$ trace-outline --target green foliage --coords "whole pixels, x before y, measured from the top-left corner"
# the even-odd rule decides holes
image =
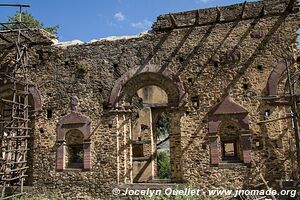
[[[76,66],[77,66],[76,77],[79,78],[86,78],[86,76],[88,73],[89,69],[89,65],[88,63],[84,61],[80,61]]]
[[[49,193],[34,195],[35,196],[28,194],[24,194],[26,195],[11,198],[11,200],[43,200],[41,199],[53,200],[62,199],[58,197],[58,195],[52,192],[49,192]]]
[[[80,61],[78,65],[78,70],[82,71],[82,73],[87,73],[89,69],[89,64],[88,63],[84,61]]]
[[[8,19],[8,23],[12,23],[19,22],[20,20],[20,16],[23,23],[25,23],[28,28],[42,28],[48,32],[54,35],[57,35],[57,31],[59,28],[59,26],[58,25],[46,27],[44,26],[43,22],[40,21],[36,19],[32,16],[32,14],[27,11],[25,11],[20,14],[18,11],[14,16],[9,16]],[[15,25],[9,25],[10,28],[17,28],[17,26]]]
[[[163,112],[160,116],[158,120],[157,119],[156,127],[157,137],[160,138],[160,137],[168,135],[169,125],[170,127],[169,122],[169,118],[168,114],[167,114]]]
[[[170,159],[166,152],[159,152],[157,157],[158,169],[158,177],[161,179],[168,179],[170,178],[171,170],[170,163]]]
[[[25,196],[17,197],[13,197],[12,200],[28,200],[31,198],[27,195],[23,195]]]
[[[297,191],[295,198],[296,200],[300,200],[300,184],[299,184],[296,189]]]
[[[78,152],[75,154],[75,162],[78,163],[83,162],[83,150]]]

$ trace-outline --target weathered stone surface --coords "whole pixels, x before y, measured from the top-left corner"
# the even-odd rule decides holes
[[[270,110],[270,119],[286,116],[290,111],[287,105],[273,105],[261,98],[270,95],[277,96],[280,87],[285,84],[286,78],[283,72],[283,58],[296,57],[295,51],[289,51],[295,47],[300,16],[298,12],[284,12],[289,1],[281,0],[269,0],[235,5],[217,9],[213,8],[198,11],[199,21],[195,27],[196,11],[191,11],[173,14],[177,28],[172,29],[172,22],[169,15],[161,15],[153,26],[153,30],[139,37],[112,41],[104,40],[62,47],[48,44],[37,44],[29,49],[30,63],[28,70],[29,78],[39,92],[42,100],[42,111],[35,114],[32,134],[34,142],[30,146],[33,157],[31,175],[35,193],[43,193],[54,192],[61,199],[84,198],[115,199],[111,192],[114,185],[131,183],[130,171],[131,167],[130,152],[130,125],[126,119],[135,114],[131,104],[127,102],[142,86],[155,85],[164,89],[168,97],[174,100],[167,109],[173,115],[170,141],[172,165],[172,182],[184,182],[196,188],[209,189],[213,187],[230,189],[249,188],[262,183],[252,166],[220,164],[219,121],[231,120],[237,122],[239,126],[248,131],[250,135],[241,135],[241,141],[245,147],[244,156],[246,163],[256,160],[264,175],[272,186],[278,186],[275,180],[292,178],[293,165],[288,158],[292,147],[290,142],[293,138],[292,125],[289,119],[258,125],[258,121],[265,120],[264,112]],[[70,97],[77,95],[79,103],[77,112],[89,118],[91,131],[90,141],[91,169],[87,171],[75,169],[58,171],[56,162],[59,148],[57,128],[61,119],[70,113],[69,102]],[[208,113],[227,97],[247,111],[247,117],[243,116],[242,120],[238,120],[239,115],[220,115],[216,121],[210,121]],[[0,54],[1,71],[12,64],[7,61],[13,58],[13,52],[2,50]],[[228,49],[238,49],[241,56],[234,62],[225,62]],[[262,37],[251,37],[251,32],[259,30],[264,33]],[[39,98],[33,98],[37,107],[41,104]],[[211,62],[218,55],[218,66]],[[113,110],[116,103],[122,106],[119,110]],[[209,127],[214,127],[214,136],[209,133]],[[47,116],[47,110],[52,110],[52,116]],[[150,70],[149,66],[155,66],[155,71]],[[262,70],[257,69],[258,65],[264,66]],[[291,62],[290,69],[296,67]],[[241,16],[243,5],[245,13]],[[245,90],[245,79],[248,85]],[[276,66],[280,66],[279,74]],[[264,15],[261,13],[264,5]],[[131,96],[127,100],[124,96]]]

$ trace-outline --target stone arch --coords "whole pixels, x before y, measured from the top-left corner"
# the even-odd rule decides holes
[[[34,162],[35,162],[34,153],[35,138],[34,136],[36,128],[36,123],[35,125],[36,119],[36,112],[38,112],[42,111],[42,98],[39,91],[34,84],[29,84],[28,89],[29,95],[28,95],[29,113],[29,118],[28,127],[30,128],[29,133],[30,136],[27,141],[27,146],[28,144],[29,149],[27,153],[27,162],[28,168],[26,172],[26,177],[25,182],[24,184],[28,186],[33,184]],[[5,108],[5,103],[3,103],[1,99],[12,100],[14,92],[12,89],[13,87],[13,83],[6,83],[0,86],[0,118]],[[17,89],[21,91],[24,91],[24,86],[19,84],[17,84]],[[11,111],[7,111],[5,112],[9,112]]]
[[[42,109],[42,98],[39,91],[34,84],[30,84],[28,90],[30,94],[29,97],[29,103],[31,107],[31,110],[36,111],[41,111]],[[6,84],[0,87],[0,97],[4,97],[9,96],[13,94],[13,91],[10,89],[14,86],[11,84]],[[23,89],[23,86],[19,85],[18,84],[17,88]]]
[[[80,130],[76,129],[70,129],[65,135],[65,140],[70,143],[75,144],[79,143],[84,140],[84,135]],[[73,137],[74,136],[76,137]]]
[[[222,121],[219,125],[218,130],[218,132],[221,136],[222,133],[221,133],[224,129],[225,128],[229,126],[233,126],[237,128],[239,130],[241,130],[241,126],[240,125],[237,121],[231,120],[226,120]]]
[[[57,140],[60,141],[64,141],[67,132],[73,129],[77,129],[82,132],[84,136],[84,140],[90,140],[90,130],[91,120],[87,117],[78,112],[71,112],[71,113],[63,117],[59,120],[59,122],[57,130]]]
[[[168,97],[168,105],[171,106],[179,107],[183,105],[187,102],[187,94],[186,89],[181,79],[172,71],[168,69],[161,70],[160,66],[154,65],[147,65],[142,69],[138,68],[134,68],[130,70],[117,80],[115,85],[111,93],[109,101],[113,107],[117,107],[117,103],[119,102],[121,98],[125,98],[128,102],[135,93],[139,89],[149,85],[154,85],[159,87],[167,93]]]
[[[277,96],[278,90],[278,85],[280,82],[281,78],[285,71],[287,67],[291,67],[294,63],[295,62],[294,58],[290,56],[291,57],[288,57],[279,61],[278,63],[272,71],[268,79],[267,85],[268,93],[269,96]]]
[[[170,182],[181,182],[183,177],[182,168],[182,159],[180,155],[181,149],[181,135],[181,124],[180,120],[184,113],[182,108],[187,101],[188,94],[183,82],[174,72],[169,69],[163,69],[159,66],[155,65],[146,65],[144,68],[136,67],[131,69],[116,81],[109,100],[110,104],[117,112],[110,112],[115,114],[116,129],[118,140],[128,140],[126,147],[117,142],[118,148],[122,149],[117,156],[117,160],[120,164],[118,168],[118,177],[125,177],[130,183],[137,182],[147,182],[155,179],[157,171],[155,165],[157,154],[156,150],[157,141],[154,133],[156,118],[159,112],[165,111],[170,114],[169,129],[171,134],[168,139],[170,144],[170,178]],[[166,93],[166,97],[167,103],[149,104],[141,102],[137,93],[139,89],[143,88],[148,86],[157,86]],[[145,145],[143,157],[138,157],[139,155],[132,152],[133,147],[143,149]],[[144,128],[148,137],[141,137],[139,131],[143,131]],[[135,121],[126,119],[132,118],[131,113],[137,113]],[[124,162],[121,157],[132,159],[132,163]],[[132,175],[126,171],[128,169],[132,169]],[[126,170],[120,170],[123,166]],[[131,155],[127,153],[132,151]],[[133,136],[131,140],[129,138]]]

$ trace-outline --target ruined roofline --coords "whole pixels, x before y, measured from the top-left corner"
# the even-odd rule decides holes
[[[83,42],[83,41],[77,39],[69,41],[59,42],[55,43],[54,45],[62,48],[66,48],[70,46],[81,45],[94,45],[98,43],[105,42],[113,42],[117,41],[126,40],[137,39],[145,36],[150,34],[149,31],[143,31],[145,32],[141,32],[135,35],[130,35],[114,36],[110,36],[102,38],[97,39],[93,39],[87,42]]]
[[[25,29],[20,29],[21,33],[21,42],[25,42],[35,44],[52,44],[57,43],[57,39],[55,36],[41,28],[23,28]],[[0,45],[5,46],[7,46],[14,45],[18,37],[18,29],[13,29],[15,30],[0,30]]]
[[[203,26],[211,24],[232,22],[238,20],[242,20],[258,18],[264,16],[270,16],[279,15],[283,14],[286,10],[293,11],[297,11],[297,0],[265,0],[263,1],[251,2],[247,2],[221,7],[208,8],[204,9],[182,12],[166,14],[158,16],[157,21],[153,24],[152,29],[156,31],[172,29],[180,28],[184,28],[192,26]]]

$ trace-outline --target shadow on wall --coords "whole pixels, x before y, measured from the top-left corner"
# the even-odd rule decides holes
[[[238,71],[232,81],[222,89],[221,88],[222,93],[220,97],[216,101],[216,103],[228,96],[229,92],[233,86],[234,86],[244,73],[250,66],[256,58],[258,56],[264,53],[265,50],[267,45],[266,45],[270,40],[272,35],[276,34],[275,33],[285,20],[289,12],[285,12],[282,16],[280,16],[272,27],[255,50],[253,54],[247,59],[243,65],[243,67],[239,70]],[[188,145],[182,149],[182,156],[185,152],[193,142],[193,138],[198,137],[201,129],[207,125],[202,121],[207,118],[207,115],[202,118],[201,122],[198,127],[194,134],[193,133],[189,142],[187,142]],[[210,84],[214,81],[210,80],[206,86],[203,90],[204,91],[209,91]],[[241,38],[241,39],[245,39],[246,38],[246,34],[244,34]],[[197,77],[201,79],[201,72],[200,72]],[[216,77],[216,76],[221,74],[222,75],[221,73],[217,73],[212,77]],[[247,29],[246,33],[248,34],[251,32]],[[239,44],[243,43],[240,39]],[[257,19],[253,21],[257,23]],[[209,112],[208,108],[205,112]],[[182,68],[186,68],[186,66]],[[195,51],[191,51],[194,52],[195,54]],[[252,25],[251,28],[253,28]],[[188,56],[191,57],[193,56]]]

